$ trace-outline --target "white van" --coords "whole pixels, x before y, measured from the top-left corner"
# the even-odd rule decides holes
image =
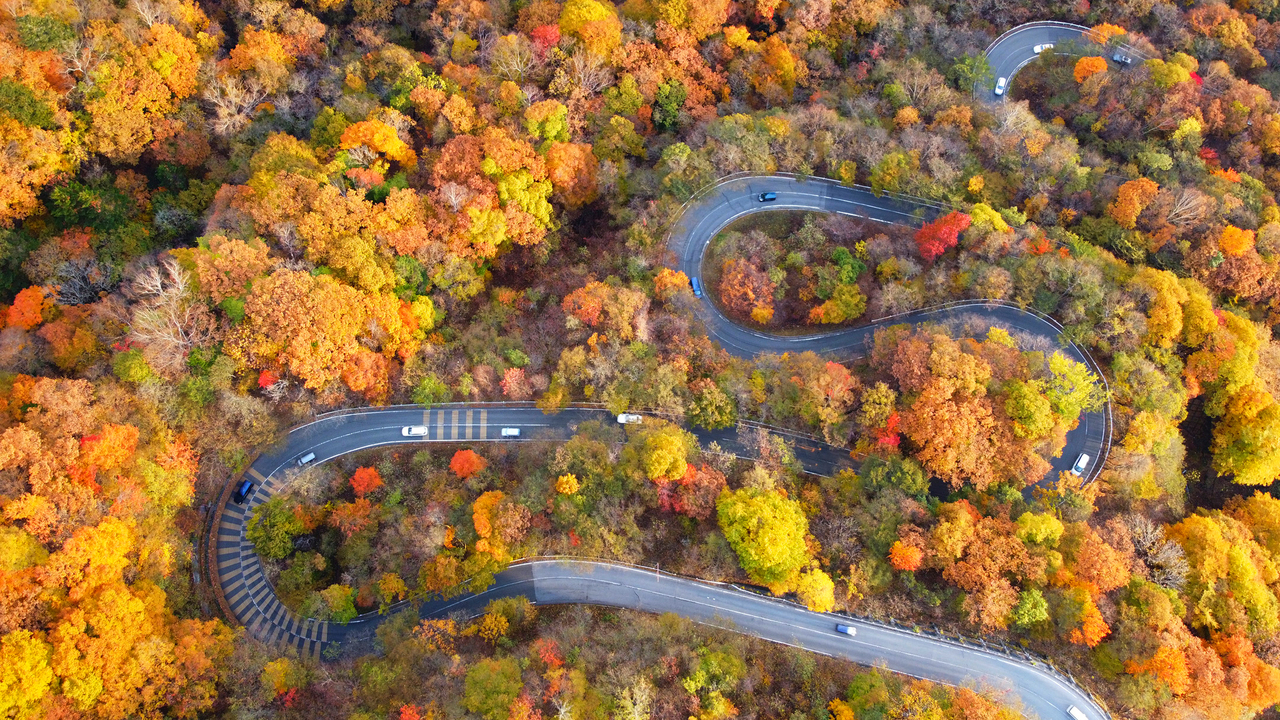
[[[1090,455],[1082,453],[1077,459],[1071,470],[1071,473],[1077,476],[1082,476],[1090,461]]]
[[[501,429],[500,434],[502,438],[516,438],[520,437],[520,428],[505,427]]]
[[[1087,716],[1075,706],[1073,705],[1068,707],[1067,713],[1075,720],[1089,720]]]

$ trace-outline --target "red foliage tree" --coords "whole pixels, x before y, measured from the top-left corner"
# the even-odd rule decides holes
[[[933,222],[925,224],[915,235],[915,240],[922,258],[931,263],[949,249],[957,245],[959,234],[969,227],[971,223],[971,219],[969,215],[958,211],[954,211]]]
[[[549,24],[536,27],[530,33],[531,37],[540,53],[544,53],[559,44],[561,37],[559,25]]]
[[[470,449],[465,449],[455,453],[450,463],[450,469],[461,479],[465,479],[487,467],[487,461]]]
[[[659,483],[659,504],[662,509],[699,520],[707,520],[715,510],[716,499],[726,486],[726,478],[722,473],[706,465],[698,467],[688,463],[685,475],[675,482],[663,481]]]
[[[376,469],[371,467],[362,467],[357,469],[351,478],[350,482],[357,496],[362,497],[375,490],[383,485],[383,481]]]
[[[508,368],[505,372],[500,384],[504,395],[514,400],[525,400],[532,394],[523,368]]]

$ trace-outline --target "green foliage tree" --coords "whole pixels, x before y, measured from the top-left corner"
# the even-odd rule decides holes
[[[476,713],[488,720],[506,720],[512,706],[523,687],[520,667],[512,657],[498,659],[494,658],[482,659],[475,663],[466,675],[463,705],[468,711]]]
[[[656,128],[663,132],[672,132],[677,129],[680,111],[688,95],[687,91],[682,83],[678,80],[673,80],[659,85],[653,109],[653,121]]]
[[[1049,620],[1049,607],[1047,601],[1039,589],[1035,588],[1029,588],[1019,592],[1019,600],[1010,613],[1010,621],[1014,626],[1025,630]]]
[[[1038,440],[1046,436],[1052,430],[1054,423],[1053,409],[1050,401],[1040,390],[1036,381],[1027,382],[1015,379],[1006,384],[1005,411],[1013,422],[1014,433],[1017,437],[1033,440]]]
[[[283,559],[292,552],[294,539],[305,531],[303,524],[291,510],[285,506],[283,499],[279,496],[274,496],[256,508],[246,527],[246,537],[254,546],[257,553],[265,559]]]
[[[328,608],[330,615],[329,620],[344,625],[357,616],[357,612],[354,603],[356,593],[354,589],[345,585],[335,584],[320,592],[320,594]]]
[[[962,91],[969,92],[978,87],[991,87],[995,77],[985,53],[969,54],[967,53],[952,65],[949,74],[956,84]]]
[[[144,357],[141,349],[134,348],[117,354],[113,360],[112,371],[122,381],[138,384],[155,375]]]
[[[928,492],[929,480],[922,467],[915,459],[892,456],[886,459],[878,456],[872,456],[863,462],[860,473],[864,488],[875,493],[887,488],[897,488],[909,496],[923,497]]]
[[[437,403],[448,402],[452,397],[452,391],[440,378],[433,373],[427,373],[419,381],[410,394],[414,403],[429,407]]]
[[[687,418],[690,424],[708,429],[720,429],[734,425],[737,420],[737,408],[732,399],[715,383],[708,380],[697,385],[687,410]]]
[[[1104,391],[1098,384],[1096,377],[1085,364],[1072,360],[1060,352],[1056,352],[1049,358],[1049,368],[1052,375],[1045,390],[1045,394],[1055,413],[1069,423],[1074,423],[1082,412],[1091,412],[1100,410],[1106,399]]]

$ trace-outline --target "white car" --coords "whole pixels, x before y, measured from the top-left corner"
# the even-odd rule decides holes
[[[402,436],[407,437],[424,437],[428,435],[428,430],[427,426],[417,425],[412,426],[407,426],[402,428]]]
[[[520,428],[505,427],[501,429],[500,434],[502,438],[516,438],[520,437]]]
[[[1090,459],[1090,455],[1081,453],[1071,470],[1071,473],[1077,476],[1082,476],[1083,472],[1088,466]]]
[[[1033,47],[1033,52],[1037,54],[1041,53],[1045,50],[1052,49],[1055,45],[1052,43],[1045,43]]]
[[[1001,76],[997,81],[994,90],[995,95],[1000,96],[1004,94],[1007,84],[1007,78]]]
[[[638,414],[623,413],[617,416],[617,422],[621,424],[639,424],[643,422],[643,417]]]
[[[1118,63],[1128,65],[1133,63],[1133,59],[1124,53],[1124,52],[1118,51],[1113,55],[1113,60]]]

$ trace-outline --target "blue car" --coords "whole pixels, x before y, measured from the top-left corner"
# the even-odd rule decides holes
[[[701,298],[703,294],[700,282],[697,277],[692,277],[690,283],[695,297]]]
[[[251,481],[246,479],[237,487],[233,495],[233,501],[238,505],[242,505],[252,492],[254,488],[254,483]]]
[[[759,194],[759,201],[764,202],[776,201],[778,195],[774,192],[767,192]]]

